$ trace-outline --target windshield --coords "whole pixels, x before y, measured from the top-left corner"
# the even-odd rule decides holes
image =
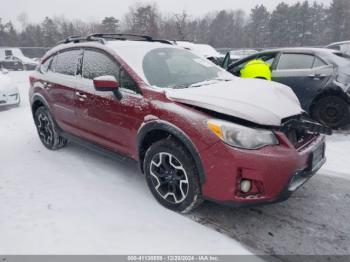
[[[221,81],[232,80],[233,76],[224,70],[220,68],[208,60],[197,56],[185,50],[172,48],[159,48],[151,51],[146,54],[143,60],[143,68],[144,74],[148,81],[151,85],[166,88],[173,87],[181,87],[183,88],[188,87],[194,84],[212,80]]]

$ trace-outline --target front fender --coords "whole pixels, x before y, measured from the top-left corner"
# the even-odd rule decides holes
[[[174,137],[180,141],[186,148],[190,152],[194,159],[199,175],[200,182],[202,185],[205,181],[205,176],[203,166],[200,157],[199,152],[191,140],[188,135],[179,128],[173,124],[163,120],[153,120],[149,122],[143,124],[138,131],[137,138],[138,155],[140,162],[139,160],[141,171],[142,169],[142,165],[144,154],[142,146],[145,138],[150,132],[158,130],[163,131]]]

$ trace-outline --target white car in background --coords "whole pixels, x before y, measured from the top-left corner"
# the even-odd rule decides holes
[[[20,104],[20,96],[19,91],[17,87],[11,79],[6,75],[9,72],[5,69],[1,70],[0,68],[0,107],[7,106],[16,106]]]
[[[187,41],[174,41],[175,45],[177,45],[184,48],[201,57],[208,59],[217,64],[222,62],[221,61],[226,57],[211,46],[206,44],[200,44],[194,43]]]

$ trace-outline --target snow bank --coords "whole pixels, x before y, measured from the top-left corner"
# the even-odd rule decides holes
[[[333,176],[340,177],[346,179],[350,179],[350,134],[336,134],[327,138],[327,149],[326,153],[327,161],[323,168],[319,172],[328,176]]]

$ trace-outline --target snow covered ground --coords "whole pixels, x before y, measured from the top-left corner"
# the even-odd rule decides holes
[[[331,176],[335,176],[340,177],[346,179],[350,179],[350,130],[347,134],[337,134],[332,136],[328,138],[327,142],[327,162],[320,172],[323,174],[327,174]]]
[[[28,72],[12,72],[8,75],[18,83],[22,97],[21,107],[0,111],[0,254],[7,254],[250,254],[243,246],[234,240],[178,214],[161,207],[153,198],[136,166],[112,160],[73,144],[59,151],[51,152],[45,149],[38,139],[29,108],[28,95]]]
[[[346,183],[340,182],[350,180],[350,135],[338,134],[328,138],[327,151],[328,162],[320,172],[320,178],[315,177],[290,200],[281,204],[259,209],[234,210],[212,204],[207,204],[193,214],[183,216],[161,207],[153,198],[149,192],[143,177],[134,165],[110,159],[74,144],[55,152],[48,151],[41,145],[33,123],[28,100],[28,72],[12,72],[8,75],[18,83],[22,97],[21,107],[0,111],[0,253],[7,254],[209,254],[246,254],[250,253],[237,240],[244,243],[252,250],[260,250],[264,253],[282,251],[286,254],[291,254],[300,247],[303,254],[317,254],[318,247],[313,246],[308,249],[308,245],[301,242],[299,246],[287,238],[302,240],[312,236],[326,236],[330,239],[328,248],[322,250],[335,250],[334,244],[341,247],[344,243],[343,253],[347,252],[346,246],[350,239],[345,233],[349,228],[341,203],[350,198],[349,192],[335,192],[329,196],[324,190],[334,191],[334,185],[329,186],[334,176],[340,177],[336,181],[340,186],[335,188],[345,191]],[[338,227],[321,227],[321,222],[312,224],[313,218],[331,220],[325,210],[330,210],[323,200],[329,202],[336,210],[339,221],[335,221]],[[294,222],[296,227],[284,232],[279,240],[274,229],[287,230]],[[285,246],[273,250],[268,246],[272,244]],[[320,209],[310,210],[305,207],[312,206],[320,205]],[[329,237],[333,231],[336,235],[334,240]],[[271,235],[276,235],[273,243]],[[316,245],[310,239],[310,245]],[[270,235],[265,235],[267,229]]]

